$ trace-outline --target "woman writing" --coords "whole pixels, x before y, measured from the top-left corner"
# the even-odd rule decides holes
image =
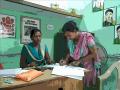
[[[96,83],[96,78],[98,74],[95,65],[96,67],[96,65],[99,61],[97,54],[96,46],[94,40],[94,38],[90,33],[86,32],[80,32],[75,22],[73,21],[67,21],[69,22],[65,23],[62,30],[64,34],[67,39],[68,45],[68,53],[65,59],[66,60],[60,60],[60,64],[63,65],[81,66],[82,67],[87,69],[91,71],[86,75],[85,76],[84,81],[85,79],[85,84],[86,86],[93,85]]]

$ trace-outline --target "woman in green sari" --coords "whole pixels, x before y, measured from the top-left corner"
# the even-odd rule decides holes
[[[23,46],[21,53],[20,63],[20,67],[23,68],[37,66],[41,66],[46,64],[47,62],[48,64],[52,61],[50,61],[50,57],[48,51],[48,49],[46,45],[42,45],[41,42],[41,37],[42,35],[40,30],[38,29],[33,29],[32,31],[31,29],[30,37],[32,41],[32,42],[27,44]]]

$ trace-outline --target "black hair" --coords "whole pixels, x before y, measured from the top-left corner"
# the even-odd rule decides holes
[[[77,28],[76,22],[72,21],[69,21],[67,22],[63,25],[62,32],[66,32],[67,31],[72,32],[79,31],[78,26]]]
[[[117,32],[120,28],[120,25],[119,25],[116,30]]]
[[[106,10],[105,14],[107,14],[109,12],[113,13],[113,10],[111,9],[107,9],[109,10]]]
[[[41,34],[41,30],[40,30],[36,28],[34,29],[32,29],[30,33],[30,37],[32,40],[32,38],[35,34],[36,32],[40,32]]]

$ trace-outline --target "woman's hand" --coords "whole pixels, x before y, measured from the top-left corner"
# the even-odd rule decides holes
[[[52,64],[54,62],[50,59],[48,59],[47,62],[47,64]]]
[[[63,65],[67,65],[67,61],[62,59],[59,61],[59,64],[63,66]]]
[[[74,61],[69,64],[71,66],[79,66],[80,64],[80,60],[78,61]]]
[[[36,66],[36,63],[34,62],[32,62],[26,66],[31,67]]]

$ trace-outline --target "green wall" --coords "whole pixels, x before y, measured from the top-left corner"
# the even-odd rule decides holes
[[[14,15],[16,18],[16,38],[0,38],[0,55],[4,55],[8,54],[19,53],[21,52],[21,47],[22,49],[23,44],[20,44],[20,37],[21,29],[20,24],[21,26],[20,20],[21,16],[26,16],[40,19],[41,23],[42,38],[42,42],[46,44],[47,44],[49,51],[49,53],[52,59],[53,59],[54,41],[54,35],[61,30],[62,26],[66,21],[71,20],[75,20],[78,24],[78,26],[80,22],[80,18],[73,18],[62,15],[61,15],[54,13],[46,11],[41,10],[33,7],[17,4],[5,1],[6,0],[0,0],[0,13],[3,14]],[[0,64],[1,62],[4,66],[4,68],[14,68],[19,67],[19,62],[20,56],[13,56],[9,57],[0,57]],[[54,30],[51,31],[47,30],[47,24],[51,24],[54,25]]]
[[[114,34],[114,26],[107,27],[103,27],[102,25],[103,19],[103,11],[93,12],[92,11],[92,3],[90,3],[83,11],[83,13],[82,13],[84,17],[81,22],[80,25],[80,29],[83,30],[95,33],[95,35],[97,39],[106,49],[109,54],[116,54],[120,52],[120,45],[117,45],[113,44]],[[120,9],[120,0],[105,0],[104,5],[105,10],[107,8],[108,8],[112,7],[117,6],[117,11],[118,9],[117,13],[117,17],[119,21],[117,22],[120,22],[120,11],[119,13]],[[91,2],[93,1],[91,0],[90,0]]]

